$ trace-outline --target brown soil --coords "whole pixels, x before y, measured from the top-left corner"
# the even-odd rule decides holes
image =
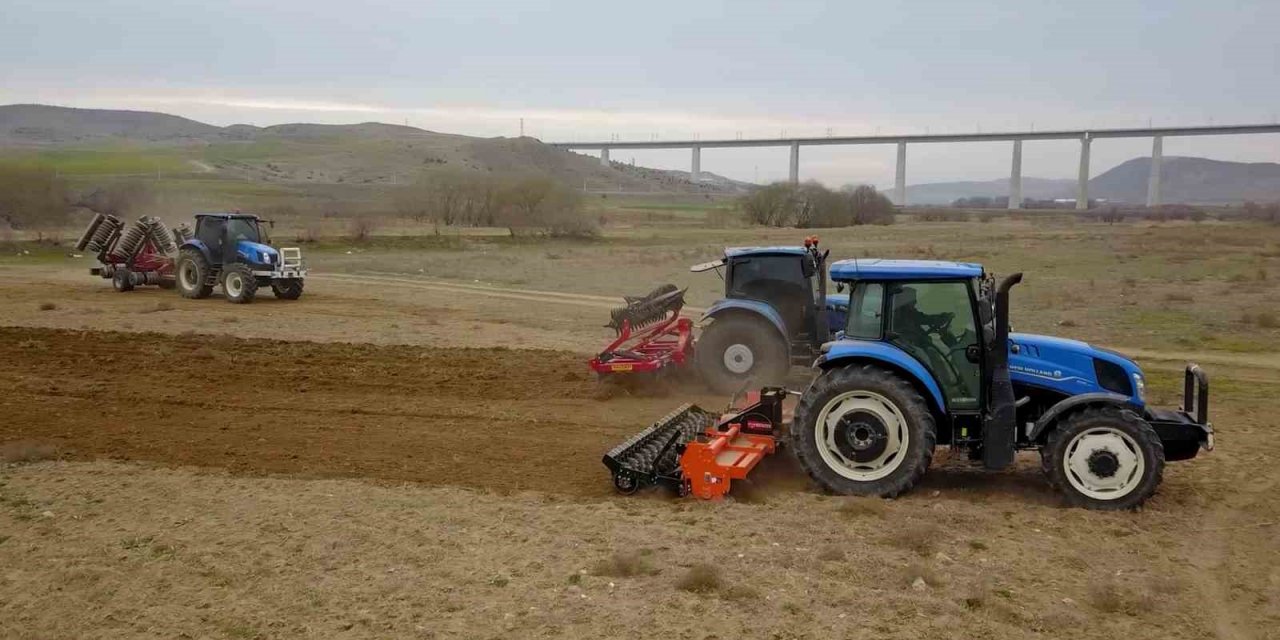
[[[0,328],[0,360],[11,364],[0,373],[0,385],[10,390],[0,398],[0,439],[51,443],[72,459],[118,459],[223,468],[240,473],[357,477],[476,487],[500,491],[534,490],[577,495],[606,495],[611,490],[599,455],[667,411],[676,400],[665,397],[593,399],[596,385],[581,356],[561,352],[496,349],[442,349],[355,344],[290,342],[222,337]]]

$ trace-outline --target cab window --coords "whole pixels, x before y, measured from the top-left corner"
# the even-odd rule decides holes
[[[810,291],[810,279],[803,274],[800,256],[792,255],[742,257],[733,261],[727,290],[728,298],[758,300],[768,303],[778,310],[791,333],[797,333],[807,326],[807,311],[812,305],[812,295]]]
[[[845,333],[846,338],[877,340],[881,337],[883,304],[883,296],[884,284],[860,282],[855,284],[851,292],[850,307],[848,313],[848,321]]]
[[[259,242],[259,235],[256,222],[252,220],[241,218],[232,218],[227,221],[227,237],[233,242],[237,242],[243,240],[253,242]]]
[[[977,409],[979,404],[980,367],[966,356],[966,349],[977,346],[978,339],[967,282],[930,282],[932,283],[890,284],[886,338],[926,366],[942,388],[950,406],[959,409]]]

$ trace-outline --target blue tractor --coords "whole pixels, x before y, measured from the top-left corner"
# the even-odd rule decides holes
[[[237,213],[197,214],[194,235],[182,243],[175,268],[177,288],[185,298],[208,298],[215,286],[221,285],[226,301],[242,304],[254,301],[258,288],[269,285],[278,299],[295,300],[301,296],[306,272],[299,248],[272,248],[267,242],[261,226],[262,221],[256,215]]]
[[[808,237],[802,246],[727,248],[722,259],[690,267],[694,273],[715,269],[724,279],[725,294],[704,313],[701,323],[703,327],[694,351],[695,365],[704,381],[715,391],[727,394],[737,392],[750,385],[765,386],[781,384],[793,364],[809,366],[833,332],[842,329],[847,296],[827,294],[826,252],[819,250],[817,237]]]
[[[1183,408],[1175,410],[1149,406],[1144,397],[1145,380],[1139,365],[1121,354],[1074,340],[1009,332],[1009,293],[1023,276],[1015,273],[998,283],[978,264],[932,261],[859,259],[835,262],[829,271],[838,288],[847,291],[841,329],[832,341],[822,344],[814,365],[821,373],[800,397],[788,441],[805,471],[824,489],[841,494],[892,497],[911,489],[927,471],[937,443],[961,450],[989,470],[1009,467],[1017,450],[1038,450],[1044,472],[1074,505],[1098,509],[1131,509],[1146,501],[1159,484],[1166,461],[1185,460],[1213,447],[1213,429],[1208,420],[1208,383],[1204,372],[1193,363],[1186,366]],[[753,260],[776,254],[750,254]]]

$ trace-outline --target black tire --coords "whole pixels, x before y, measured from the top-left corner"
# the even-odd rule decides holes
[[[281,279],[273,280],[271,286],[273,292],[276,298],[284,300],[297,300],[303,293],[304,282],[302,279],[292,278],[290,279]]]
[[[200,252],[193,248],[184,248],[179,251],[179,256],[175,266],[175,275],[177,286],[182,296],[191,299],[200,299],[208,297],[212,292],[212,285],[207,283],[211,267]]]
[[[225,266],[222,275],[222,286],[225,299],[229,302],[236,304],[245,304],[250,303],[255,299],[258,286],[257,280],[247,265],[238,263]]]
[[[1058,422],[1050,433],[1042,453],[1042,467],[1052,484],[1061,491],[1070,505],[1097,510],[1123,510],[1137,508],[1153,495],[1161,481],[1165,460],[1163,445],[1152,426],[1134,412],[1114,406],[1086,408],[1072,413]],[[1089,445],[1084,437],[1108,436],[1093,447],[1086,460],[1088,471],[1083,474],[1073,469],[1067,458],[1073,454],[1083,455],[1084,447]],[[1088,490],[1094,480],[1107,482],[1118,475],[1133,479],[1112,491]],[[1122,447],[1142,463],[1126,475],[1126,466],[1113,450]]]
[[[736,393],[749,384],[755,387],[783,384],[790,368],[785,341],[774,327],[762,320],[740,316],[730,316],[715,320],[701,333],[695,348],[695,362],[699,372],[708,386],[717,393],[726,394]],[[731,370],[728,364],[736,354],[738,363],[744,363],[745,369],[738,371]]]
[[[115,290],[119,292],[127,292],[132,291],[134,287],[131,276],[131,271],[126,267],[122,266],[115,269],[112,278],[112,283]]]
[[[797,406],[790,433],[790,444],[800,464],[814,481],[825,490],[837,494],[894,498],[911,489],[926,472],[931,463],[936,443],[936,427],[934,417],[925,400],[913,385],[891,371],[870,364],[856,364],[827,370],[804,392]],[[867,396],[856,400],[875,404],[892,414],[896,427],[879,418],[874,410],[848,410],[836,429],[845,429],[844,434],[834,433],[831,439],[844,444],[839,451],[831,451],[828,438],[819,441],[817,425],[825,409],[838,410],[850,393]],[[873,456],[870,463],[887,454],[891,428],[906,436],[906,445],[890,455],[880,469],[860,471],[839,463],[844,454]],[[877,453],[878,442],[883,442],[887,445]],[[845,447],[864,448],[854,451],[845,451]],[[896,435],[899,445],[903,437]],[[855,435],[865,429],[865,435]]]

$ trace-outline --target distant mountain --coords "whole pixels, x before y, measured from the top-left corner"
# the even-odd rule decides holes
[[[1238,203],[1248,200],[1267,202],[1280,200],[1280,163],[1242,163],[1195,157],[1165,156],[1161,168],[1161,201],[1165,203],[1210,204]],[[1152,160],[1148,157],[1138,157],[1122,163],[1091,179],[1089,185],[1089,197],[1116,203],[1145,204]],[[994,180],[929,183],[907,186],[907,202],[918,205],[947,205],[961,198],[983,197],[996,198],[1009,196],[1008,178]],[[1075,198],[1077,181],[1071,179],[1051,179],[1023,177],[1023,196],[1029,199]]]
[[[0,106],[0,154],[39,154],[52,149],[86,149],[105,154],[164,155],[168,173],[174,173],[173,158],[186,170],[204,172],[234,179],[302,185],[358,185],[403,184],[423,175],[441,170],[503,174],[548,174],[572,186],[594,191],[725,193],[743,192],[748,185],[707,173],[697,184],[691,183],[687,172],[635,168],[616,163],[604,167],[597,158],[550,147],[533,138],[482,138],[434,132],[413,127],[372,122],[349,125],[297,123],[263,127],[240,124],[222,128],[163,113],[71,108],[27,104]]]
[[[133,111],[78,109],[26,104],[0,106],[0,144],[13,145],[54,145],[79,143],[117,138],[130,138],[148,142],[167,141],[202,140],[224,135],[224,129],[188,119],[161,113]]]
[[[960,198],[985,197],[995,198],[1009,195],[1009,181],[1007,177],[988,181],[964,181],[917,184],[907,186],[907,201],[912,204],[927,205],[947,205]],[[1023,196],[1027,198],[1040,199],[1051,199],[1072,196],[1075,182],[1071,180],[1029,177],[1023,176],[1022,181]]]
[[[1164,156],[1161,167],[1161,201],[1167,203],[1210,204],[1242,202],[1248,200],[1267,202],[1280,200],[1280,163],[1242,163],[1195,157]],[[1146,202],[1151,165],[1150,157],[1139,157],[1127,161],[1090,180],[1090,196],[1116,202],[1141,204]]]

